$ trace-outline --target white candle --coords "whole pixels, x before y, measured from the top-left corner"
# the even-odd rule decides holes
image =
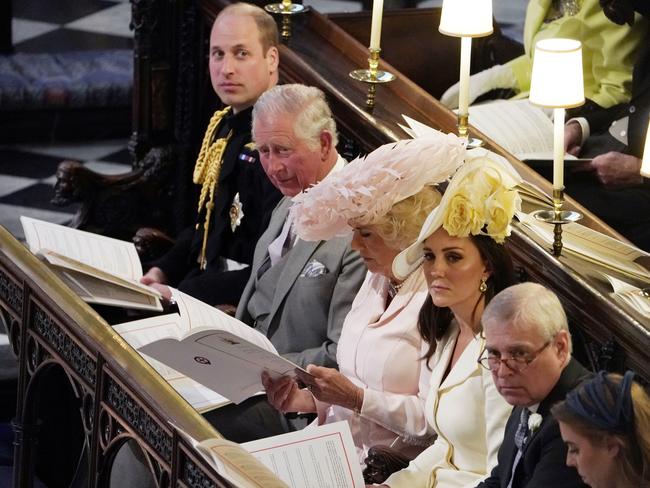
[[[459,115],[468,115],[469,86],[470,67],[471,53],[471,44],[472,40],[471,37],[461,37],[461,49],[460,72],[459,97],[459,104],[458,111]]]
[[[640,172],[642,176],[647,177],[645,178],[650,178],[650,118],[649,123],[647,129],[646,138],[644,147],[644,151],[642,159],[642,164]]]
[[[381,28],[383,8],[383,0],[373,0],[373,7],[371,24],[370,47],[372,49],[379,49],[380,47]]]
[[[554,153],[553,176],[553,189],[560,190],[564,189],[563,175],[564,177],[564,130],[565,108],[554,108]]]

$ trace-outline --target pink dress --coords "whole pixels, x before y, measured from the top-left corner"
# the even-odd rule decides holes
[[[389,286],[389,279],[379,274],[368,273],[345,320],[338,344],[337,357],[340,371],[356,385],[364,388],[364,400],[360,415],[346,408],[316,401],[318,413],[317,424],[348,420],[360,460],[365,459],[368,449],[375,445],[388,445],[399,449],[405,454],[413,457],[433,442],[433,431],[426,420],[424,410],[428,388],[430,372],[419,359],[427,348],[417,329],[418,313],[428,294],[427,284],[422,272],[419,268],[405,282],[386,309],[386,302]]]

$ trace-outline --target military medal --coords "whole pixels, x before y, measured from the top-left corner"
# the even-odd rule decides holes
[[[242,219],[244,216],[243,207],[240,201],[239,193],[237,192],[232,202],[229,212],[230,220],[230,224],[232,232],[234,233],[236,229],[241,223]]]

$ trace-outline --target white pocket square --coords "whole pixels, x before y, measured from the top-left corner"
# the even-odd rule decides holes
[[[327,268],[320,262],[316,260],[312,260],[304,267],[300,277],[314,278],[328,273]]]

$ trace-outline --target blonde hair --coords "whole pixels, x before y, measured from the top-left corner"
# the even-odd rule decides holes
[[[439,203],[442,197],[438,190],[431,186],[425,186],[417,193],[394,204],[390,210],[376,221],[368,225],[376,231],[388,247],[397,250],[403,250],[416,240],[424,221],[429,214]]]
[[[258,6],[242,2],[238,2],[227,6],[219,12],[215,20],[215,23],[222,17],[229,14],[250,17],[255,23],[258,30],[260,43],[263,50],[263,55],[265,58],[270,48],[279,46],[279,38],[277,25],[272,16],[263,9]]]
[[[556,420],[568,425],[595,444],[600,444],[606,436],[611,436],[619,440],[621,446],[616,461],[618,472],[619,486],[632,487],[643,486],[650,478],[650,396],[637,382],[633,381],[630,390],[632,404],[633,418],[632,426],[629,432],[623,434],[605,429],[596,425],[577,413],[566,401],[561,402],[552,407],[551,411]],[[608,409],[613,412],[616,408],[618,397],[615,393],[619,390],[623,377],[617,374],[607,374],[607,381],[616,388],[603,388],[599,398],[606,404]],[[588,405],[594,400],[588,394],[586,384],[580,387],[573,393],[580,397],[580,401]]]

